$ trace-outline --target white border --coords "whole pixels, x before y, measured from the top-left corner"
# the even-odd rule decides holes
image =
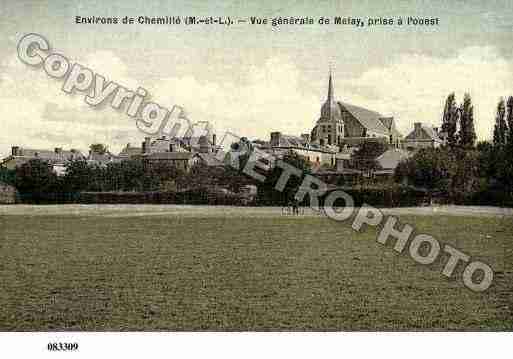
[[[511,344],[513,340],[513,333],[460,333],[448,332],[426,333],[382,333],[360,332],[314,333],[213,333],[209,332],[197,333],[143,333],[139,332],[116,333],[67,332],[53,333],[11,333],[0,333],[0,358],[53,358],[57,357],[90,358],[224,358],[250,359],[273,358],[402,358],[414,359],[453,358],[485,358],[506,357],[511,355]],[[51,352],[47,350],[47,342],[79,342],[79,350],[75,352]]]

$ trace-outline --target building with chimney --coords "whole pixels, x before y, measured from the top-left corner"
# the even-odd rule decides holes
[[[14,169],[33,159],[38,159],[49,163],[58,174],[62,174],[62,170],[68,161],[80,159],[85,159],[84,155],[79,151],[74,149],[68,150],[64,150],[59,147],[54,148],[54,150],[44,150],[25,148],[18,146],[12,146],[11,155],[3,159],[0,163],[0,165],[9,169]]]
[[[411,151],[423,148],[436,148],[440,146],[444,143],[442,136],[437,127],[433,127],[430,125],[424,124],[420,122],[416,122],[412,131],[406,136],[403,144],[406,149]]]

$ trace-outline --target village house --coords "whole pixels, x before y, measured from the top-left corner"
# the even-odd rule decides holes
[[[142,158],[144,163],[157,163],[168,164],[184,171],[188,171],[194,163],[193,159],[194,155],[192,152],[156,152],[144,154]]]
[[[423,148],[436,148],[440,146],[444,143],[442,134],[439,132],[438,128],[425,124],[418,122],[416,122],[412,131],[406,136],[403,144],[406,149],[411,151]]]
[[[310,144],[308,135],[303,135],[299,137],[289,135],[285,135],[280,132],[271,132],[270,147],[267,151],[279,159],[289,152],[292,151],[304,157],[315,167],[319,167],[323,165],[330,166],[335,166],[335,162],[336,154],[338,149],[328,146],[321,146],[317,144]]]
[[[113,154],[108,151],[101,153],[94,151],[90,150],[88,156],[86,160],[89,165],[96,165],[101,167],[105,167],[110,163],[114,163],[122,161],[119,157]]]
[[[168,138],[164,136],[154,139],[147,136],[142,144],[140,156],[145,163],[166,163],[182,170],[187,171],[196,163],[203,163],[209,166],[217,166],[223,164],[214,158],[216,152],[218,148],[215,143],[216,139],[215,133],[209,137],[204,136],[189,138]],[[127,147],[124,151],[128,152]]]
[[[209,153],[195,153],[192,160],[193,164],[197,164],[202,165],[208,167],[223,167],[224,163],[216,158],[215,154]]]
[[[56,173],[60,175],[64,172],[65,166],[69,161],[79,159],[85,159],[84,155],[79,151],[74,149],[68,150],[64,150],[58,147],[53,150],[41,150],[25,148],[18,146],[12,146],[11,155],[3,159],[0,163],[1,166],[10,169],[14,169],[33,159],[37,159],[48,162]]]
[[[136,158],[141,156],[142,154],[142,147],[137,147],[131,146],[129,142],[121,151],[117,156],[118,158],[122,160],[126,160]]]

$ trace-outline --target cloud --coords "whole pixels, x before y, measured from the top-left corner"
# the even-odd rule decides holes
[[[356,78],[335,84],[340,88],[358,88],[359,92],[350,93],[339,91],[348,94],[348,100],[381,112],[394,115],[402,132],[406,134],[411,130],[413,122],[424,122],[436,125],[440,125],[444,102],[447,95],[454,90],[459,101],[462,102],[464,93],[468,92],[472,96],[477,135],[481,139],[490,138],[493,129],[496,104],[501,96],[513,95],[511,85],[513,78],[513,69],[511,63],[505,60],[494,47],[467,47],[459,51],[455,57],[441,59],[419,54],[404,54],[396,58],[388,67],[371,69]]]
[[[114,142],[113,148],[119,147],[130,140],[138,142],[138,134],[133,120],[122,111],[117,111],[108,106],[91,107],[84,102],[85,93],[78,92],[70,96],[61,90],[63,81],[49,77],[42,67],[36,68],[23,64],[16,55],[7,58],[1,63],[0,86],[0,115],[3,120],[3,127],[0,133],[0,157],[8,155],[11,145],[42,148],[65,147],[72,147],[86,150],[91,142]],[[136,89],[136,81],[130,77],[129,69],[113,52],[99,51],[77,61],[69,57],[71,63],[77,62],[115,82],[134,90]],[[132,136],[126,134],[131,130]]]
[[[41,139],[55,144],[62,143],[71,143],[72,139],[69,135],[56,133],[54,132],[38,132],[33,135],[33,138],[37,139]]]
[[[336,94],[339,100],[356,104],[395,117],[401,131],[406,135],[412,128],[414,122],[423,122],[439,126],[444,102],[447,95],[454,90],[460,103],[465,92],[469,92],[473,100],[477,134],[480,139],[490,138],[494,122],[494,111],[499,97],[511,94],[510,84],[513,77],[513,69],[510,63],[504,59],[495,47],[464,47],[454,57],[440,58],[419,54],[405,54],[398,56],[387,66],[372,68],[353,78],[338,79],[335,74]],[[203,81],[191,76],[162,79],[153,90],[156,98],[165,93],[168,97],[159,100],[180,104],[187,109],[193,120],[211,120],[217,129],[230,130],[240,135],[267,139],[271,130],[294,134],[309,132],[317,119],[325,93],[314,93],[312,89],[300,85],[307,82],[292,60],[277,57],[268,59],[262,67],[252,67],[245,77],[236,81],[228,79],[225,83]],[[327,85],[327,77],[318,80]]]
[[[162,79],[153,90],[158,103],[165,105],[179,104],[186,108],[192,121],[210,121],[217,130],[230,130],[241,136],[268,138],[271,131],[282,131],[290,134],[309,132],[318,115],[319,108],[318,95],[312,93],[310,89],[301,89],[301,73],[292,61],[278,57],[268,59],[261,67],[252,66],[244,78],[234,79],[228,79],[224,82],[220,83],[197,79],[191,76],[186,76]],[[166,94],[167,98],[162,98],[160,94]]]
[[[395,116],[403,134],[407,134],[416,121],[439,125],[444,99],[453,90],[461,102],[465,91],[471,94],[475,109],[476,129],[480,138],[490,137],[494,119],[494,110],[499,97],[511,94],[512,65],[501,56],[495,47],[465,47],[451,58],[439,58],[421,54],[405,54],[396,56],[384,67],[371,68],[352,78],[338,78],[335,73],[335,93],[340,100]],[[255,138],[268,139],[270,131],[280,131],[290,134],[309,133],[318,117],[320,108],[326,94],[327,78],[318,78],[319,84],[308,86],[311,81],[292,59],[279,55],[267,59],[263,64],[251,66],[244,75],[236,74],[220,82],[185,74],[160,79],[146,85],[151,100],[171,110],[174,104],[184,106],[192,121],[210,121],[219,133],[228,130],[240,135]],[[116,150],[128,142],[139,143],[144,135],[137,130],[133,120],[122,111],[115,111],[109,106],[93,108],[84,103],[84,95],[80,93],[71,96],[61,91],[62,82],[48,77],[43,69],[34,69],[23,64],[15,57],[5,58],[1,65],[0,82],[0,114],[3,124],[0,134],[0,155],[6,155],[13,144],[38,148],[71,147],[86,150],[90,143],[101,142]],[[137,89],[137,83],[130,75],[130,70],[116,54],[108,51],[99,51],[78,61],[94,71],[133,90]]]

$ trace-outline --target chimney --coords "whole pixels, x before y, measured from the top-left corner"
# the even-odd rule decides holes
[[[414,132],[417,136],[420,135],[421,130],[422,126],[422,123],[418,122],[417,122],[415,123],[414,124]]]
[[[20,147],[18,146],[12,146],[12,156],[21,156],[22,151]]]
[[[207,137],[205,136],[200,136],[198,141],[199,145],[199,152],[202,153],[208,153],[210,148],[210,144]]]
[[[151,138],[149,137],[145,137],[144,142],[142,144],[142,152],[143,154],[148,153],[150,153]]]
[[[212,146],[215,147],[216,145],[216,134],[213,134],[212,137]]]
[[[58,154],[62,153],[62,148],[56,147],[55,149],[54,147],[54,151],[57,155]]]
[[[271,136],[270,143],[271,147],[279,147],[280,145],[281,136],[281,132],[271,132]]]

